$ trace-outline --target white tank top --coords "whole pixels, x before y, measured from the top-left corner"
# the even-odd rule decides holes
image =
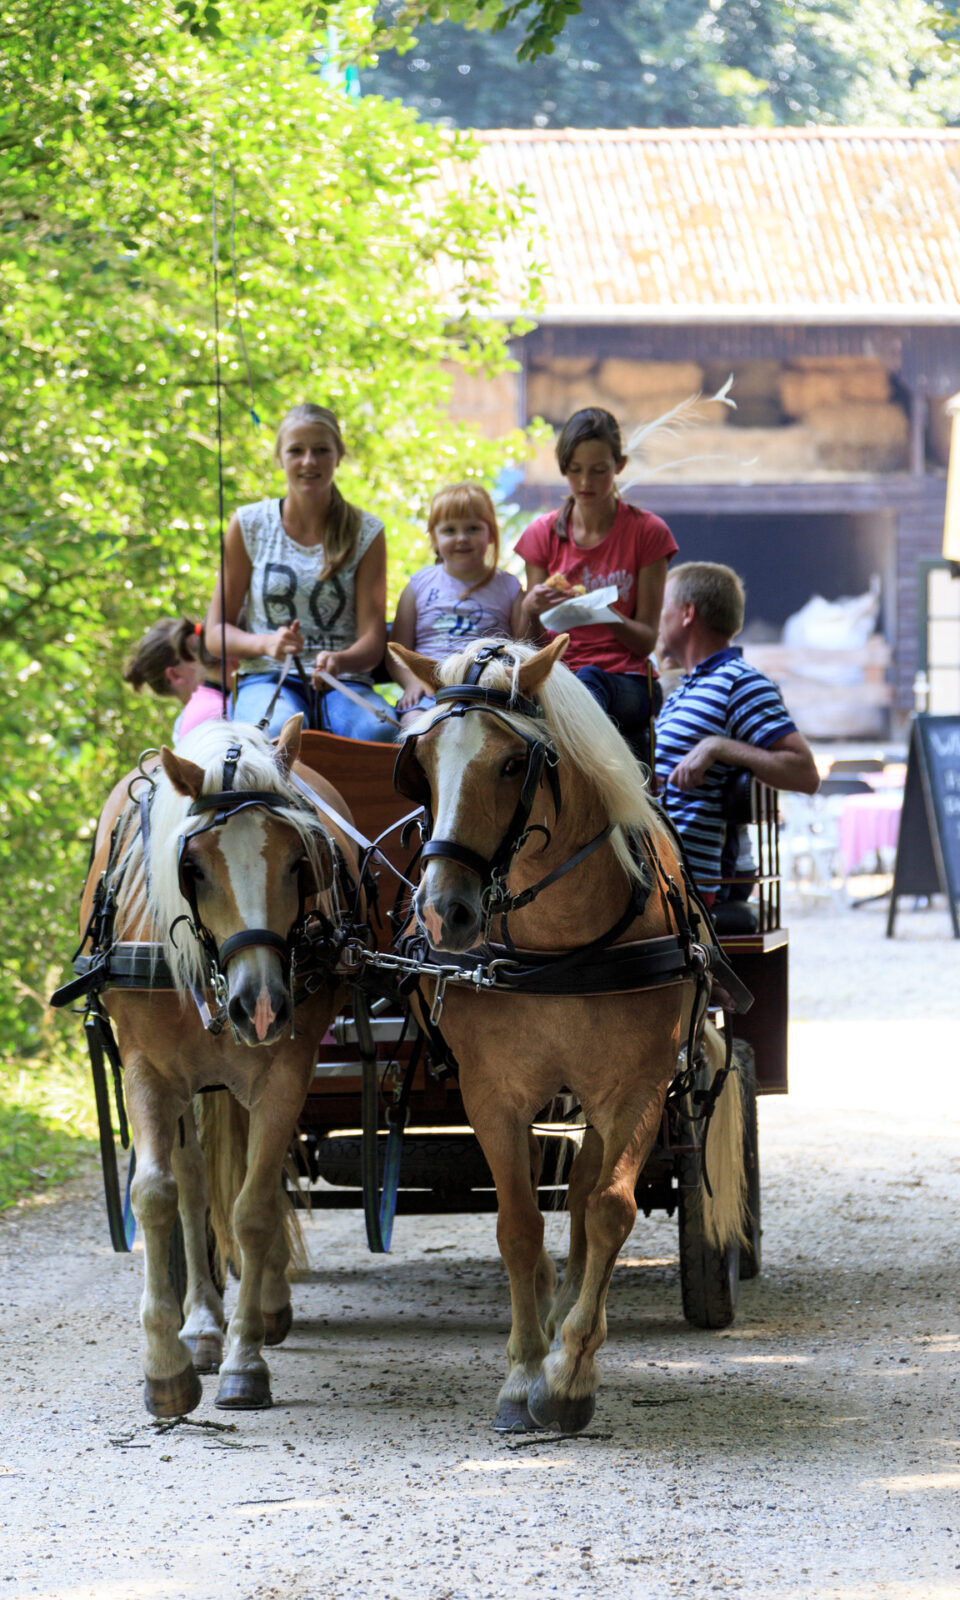
[[[322,650],[342,651],[356,641],[356,567],[385,525],[368,512],[361,512],[361,525],[354,554],[334,575],[319,581],[325,562],[323,545],[304,547],[291,538],[282,526],[279,500],[269,499],[241,507],[237,513],[243,539],[252,567],[244,624],[246,631],[265,634],[298,619],[303,636],[305,657]],[[277,671],[279,663],[267,656],[244,660],[242,672]]]

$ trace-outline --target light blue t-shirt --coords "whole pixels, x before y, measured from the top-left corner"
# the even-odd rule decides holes
[[[518,577],[497,569],[482,587],[475,589],[448,574],[439,562],[416,573],[410,581],[416,604],[416,630],[415,647],[418,652],[435,660],[441,660],[464,649],[470,642],[483,637],[511,637],[511,612],[513,604],[522,591]]]

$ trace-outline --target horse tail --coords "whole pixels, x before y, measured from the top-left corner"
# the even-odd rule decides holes
[[[701,1178],[701,1199],[704,1228],[708,1242],[721,1249],[735,1241],[746,1245],[746,1176],[744,1154],[744,1123],[740,1076],[735,1067],[725,1078],[714,1106],[703,1151],[703,1172]],[[701,1054],[708,1073],[706,1088],[710,1088],[725,1062],[725,1039],[709,1019],[704,1026]]]
[[[206,1162],[210,1218],[222,1271],[230,1264],[238,1273],[240,1269],[240,1253],[233,1229],[233,1208],[246,1176],[249,1114],[226,1089],[200,1095],[199,1138]]]
[[[246,1177],[249,1128],[249,1114],[229,1091],[224,1090],[200,1095],[199,1136],[207,1167],[210,1218],[222,1270],[230,1263],[238,1273],[240,1268],[240,1252],[233,1229],[233,1212],[235,1203]],[[288,1273],[301,1273],[309,1266],[306,1245],[298,1214],[284,1196],[282,1222],[289,1254]]]

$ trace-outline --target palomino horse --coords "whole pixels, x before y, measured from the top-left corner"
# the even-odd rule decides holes
[[[301,717],[287,722],[274,749],[252,726],[207,721],[187,736],[176,754],[164,747],[147,804],[128,800],[126,780],[116,787],[105,808],[83,897],[81,927],[87,926],[98,885],[115,901],[112,941],[151,942],[162,951],[173,987],[135,990],[107,986],[103,1003],[116,1028],[136,1160],[131,1203],[144,1240],[145,1284],[141,1303],[145,1407],[156,1416],[180,1415],[196,1407],[202,1394],[197,1371],[220,1371],[217,1406],[251,1408],[271,1405],[269,1375],[261,1345],[281,1342],[291,1323],[281,1171],[315,1066],[317,1047],[343,995],[337,977],[321,963],[300,1002],[294,994],[293,950],[302,948],[306,917],[313,909],[337,921],[337,876],[356,869],[355,847],[287,781],[300,747]],[[240,1273],[237,1303],[223,1342],[223,1304],[208,1267],[207,1210],[230,1182],[227,1248]],[[223,1085],[248,1112],[246,1149],[231,1148],[239,1119],[215,1116],[209,1182],[192,1112],[193,1095]],[[188,1271],[183,1327],[168,1271],[168,1249],[179,1201]],[[220,1032],[207,1031],[198,1012],[211,978],[221,1003]],[[347,819],[350,815],[334,789],[303,767],[297,775]]]
[[[432,823],[413,909],[434,950],[459,954],[484,949],[511,965],[533,951],[543,973],[553,955],[578,951],[559,990],[552,979],[532,993],[475,990],[453,982],[445,988],[440,1028],[458,1062],[463,1102],[497,1185],[499,1246],[509,1274],[513,1317],[495,1427],[508,1432],[539,1425],[577,1432],[593,1415],[597,1377],[595,1356],[605,1337],[605,1298],[617,1255],[634,1224],[636,1179],[654,1143],[695,1002],[696,984],[689,964],[636,990],[612,976],[629,940],[642,961],[658,960],[685,922],[687,898],[675,845],[627,744],[572,673],[557,662],[567,642],[562,635],[544,649],[482,641],[441,664],[394,645],[395,652],[440,702],[412,728],[398,758],[397,786],[425,802]],[[555,1299],[556,1272],[543,1247],[543,1224],[531,1183],[530,1124],[561,1089],[577,1095],[589,1127],[569,1180],[570,1250],[565,1278]],[[716,1102],[709,1142],[710,1183],[701,1194],[705,1235],[719,1247],[742,1233],[743,1182],[742,1105],[733,1075]],[[708,1083],[724,1064],[720,1034],[707,1022],[703,1039]],[[503,943],[489,946],[491,918]]]

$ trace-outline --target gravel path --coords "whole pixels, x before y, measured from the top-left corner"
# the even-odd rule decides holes
[[[330,1213],[309,1227],[313,1274],[293,1291],[297,1322],[286,1346],[271,1353],[276,1409],[235,1417],[235,1433],[184,1425],[160,1434],[141,1411],[136,1319],[141,1257],[114,1257],[107,1244],[96,1171],[0,1222],[4,1379],[0,1444],[0,1596],[65,1600],[472,1600],[557,1595],[567,1600],[728,1594],[765,1600],[954,1600],[960,1593],[960,1344],[956,1215],[960,1212],[958,951],[939,912],[905,914],[896,943],[883,940],[883,908],[792,916],[792,1094],[761,1102],[765,1268],[760,1280],[742,1285],[737,1325],[720,1335],[688,1331],[681,1317],[674,1223],[640,1219],[613,1282],[600,1404],[588,1436],[505,1441],[488,1430],[507,1338],[507,1292],[489,1218],[399,1218],[392,1257],[366,1255],[359,1215]],[[211,1403],[215,1379],[208,1379],[197,1421],[230,1423]],[[562,1254],[563,1220],[548,1219],[549,1241]]]

